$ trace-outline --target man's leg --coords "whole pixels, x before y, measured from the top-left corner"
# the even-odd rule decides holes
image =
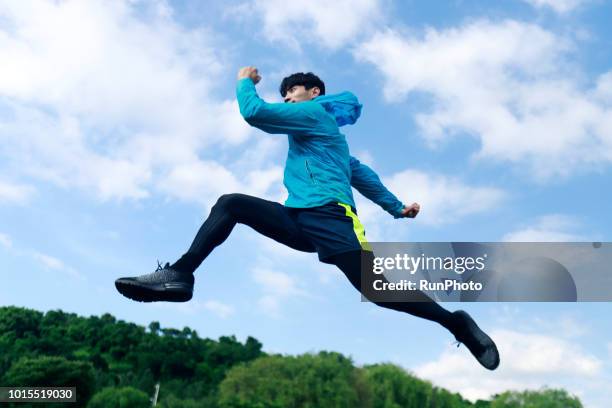
[[[436,322],[452,332],[456,329],[456,319],[452,312],[445,309],[435,302],[424,293],[420,291],[415,291],[410,293],[410,298],[414,301],[390,302],[372,302],[380,306],[386,308],[411,314],[415,316]],[[362,293],[361,274],[361,270],[362,254],[366,262],[373,264],[374,254],[369,251],[350,251],[331,256],[331,257],[325,261],[336,265],[346,276],[354,287]]]
[[[119,292],[130,299],[146,302],[157,301],[170,301],[181,302],[191,300],[194,280],[193,273],[214,248],[226,240],[237,223],[241,223],[249,226],[264,235],[295,249],[307,252],[315,252],[314,247],[301,235],[297,226],[285,207],[278,203],[242,194],[227,194],[220,197],[217,202],[212,208],[209,216],[199,230],[192,244],[186,253],[173,265],[159,266],[155,272],[137,277],[120,278],[116,280],[115,285]]]
[[[225,241],[237,223],[247,225],[262,234],[279,242],[297,250],[309,252],[315,252],[314,247],[301,236],[295,222],[289,217],[284,206],[278,203],[243,194],[228,194],[220,197],[217,202],[212,208],[209,216],[199,230],[189,249],[171,268],[182,272],[193,273],[214,248]]]
[[[481,365],[491,370],[495,369],[499,364],[499,353],[493,340],[480,329],[469,315],[463,311],[450,312],[439,305],[421,291],[410,291],[408,301],[381,302],[377,301],[373,302],[379,306],[406,313],[438,323],[450,331],[460,343],[464,343]],[[363,294],[361,276],[361,262],[368,262],[368,270],[372,270],[374,255],[371,251],[364,251],[356,250],[333,255],[326,259],[325,262],[335,264],[347,277],[353,286]]]

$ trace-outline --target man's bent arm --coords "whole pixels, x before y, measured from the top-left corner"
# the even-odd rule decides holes
[[[237,81],[236,93],[241,115],[249,124],[262,130],[268,133],[279,134],[290,134],[313,135],[319,134],[318,130],[321,124],[321,120],[325,112],[323,107],[314,102],[286,103],[268,103],[259,97],[256,91],[254,82],[249,78],[244,78]]]
[[[402,202],[383,185],[379,177],[372,169],[351,155],[350,160],[350,165],[352,174],[351,179],[351,185],[359,191],[364,196],[380,206],[396,218],[403,218],[402,211],[404,207]]]

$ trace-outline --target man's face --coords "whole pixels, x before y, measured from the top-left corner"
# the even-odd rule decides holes
[[[307,101],[311,100],[316,97],[320,95],[320,90],[318,87],[314,87],[308,90],[306,90],[304,85],[295,85],[288,89],[284,99],[285,102],[292,103]]]

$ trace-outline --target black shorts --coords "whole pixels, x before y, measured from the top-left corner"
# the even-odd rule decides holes
[[[322,206],[307,208],[295,208],[279,205],[278,209],[282,217],[287,217],[287,222],[291,222],[295,225],[296,231],[295,241],[300,243],[300,250],[308,252],[317,252],[320,260],[324,263],[331,256],[344,252],[365,249],[369,249],[364,228],[357,216],[355,208],[343,203],[329,203]]]

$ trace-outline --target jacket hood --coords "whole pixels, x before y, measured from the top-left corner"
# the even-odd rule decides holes
[[[361,115],[362,106],[355,95],[347,91],[341,93],[329,95],[324,95],[316,97],[313,101],[321,104],[328,113],[332,114],[335,118],[338,126],[343,126],[348,124],[353,125]]]

